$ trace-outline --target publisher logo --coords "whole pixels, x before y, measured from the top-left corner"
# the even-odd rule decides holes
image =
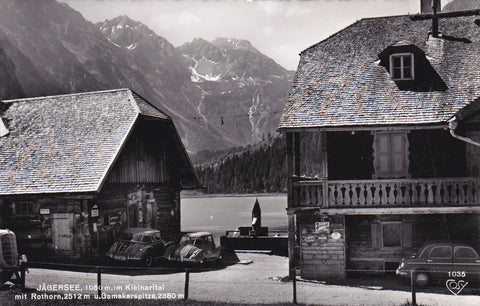
[[[453,294],[456,295],[460,294],[463,289],[467,286],[469,282],[464,281],[466,280],[461,280],[449,279],[446,282],[446,286],[449,291]]]

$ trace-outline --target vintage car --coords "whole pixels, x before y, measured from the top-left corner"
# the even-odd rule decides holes
[[[167,243],[162,240],[159,230],[144,228],[128,228],[122,232],[121,238],[112,245],[106,254],[107,258],[114,261],[125,263],[140,264],[148,267],[152,265],[155,259],[163,258],[165,250],[171,243]]]
[[[479,254],[469,243],[455,242],[438,241],[434,242],[427,242],[418,251],[407,258],[403,258],[395,273],[400,277],[411,278],[411,271],[415,271],[415,281],[418,286],[425,286],[434,281],[445,281],[449,279],[460,279],[472,281],[476,281],[480,280],[480,259]]]
[[[25,255],[23,255],[19,258],[17,251],[17,247],[16,236],[11,230],[7,229],[0,229],[0,285],[9,280],[12,276],[18,269],[20,264],[25,263],[27,260]]]
[[[187,263],[203,264],[210,262],[219,262],[222,258],[222,247],[216,246],[212,234],[208,232],[196,232],[184,234],[179,243],[175,248],[172,246],[167,249],[164,255],[170,260]]]

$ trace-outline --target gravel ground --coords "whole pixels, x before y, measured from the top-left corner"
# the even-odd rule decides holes
[[[237,264],[216,270],[190,273],[189,298],[198,301],[206,301],[226,303],[267,304],[290,303],[293,299],[292,282],[285,281],[288,274],[288,258],[264,254],[238,253],[239,259],[244,262],[253,261],[249,264]],[[412,298],[407,286],[391,278],[378,277],[366,279],[351,279],[341,284],[328,284],[319,282],[297,281],[297,301],[302,304],[335,305],[404,305]],[[184,272],[156,274],[139,273],[102,274],[101,279],[104,293],[107,298],[129,297],[144,305],[145,300],[153,298],[164,301],[181,299],[184,293],[185,277]],[[79,300],[79,304],[92,304],[96,293],[97,277],[95,273],[77,272],[31,268],[26,278],[26,288],[34,289],[46,285],[35,292],[28,292],[25,300],[34,305],[53,299],[52,292],[59,292],[61,298],[68,301]],[[417,303],[423,305],[480,305],[479,290],[466,290],[457,296],[449,293],[446,288],[433,288],[433,293],[417,292]],[[0,290],[0,305],[16,304],[15,293]],[[70,285],[74,287],[65,290],[59,290],[59,285]],[[31,294],[36,294],[37,300]],[[90,302],[86,300],[88,294]],[[17,295],[17,299],[22,297]]]

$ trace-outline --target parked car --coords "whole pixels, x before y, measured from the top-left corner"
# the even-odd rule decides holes
[[[120,239],[111,246],[106,255],[111,260],[119,262],[137,264],[141,264],[148,267],[152,265],[155,259],[163,258],[165,250],[172,242],[166,242],[162,239],[159,231],[154,229],[142,228],[128,228],[122,232]]]
[[[17,246],[16,237],[14,233],[8,229],[0,229],[0,284],[2,284],[10,279],[14,273],[18,270],[20,264],[26,263],[27,259],[25,255],[19,257],[17,251]]]
[[[201,264],[209,262],[217,262],[222,260],[222,246],[216,246],[212,234],[208,232],[195,232],[185,234],[180,240],[179,244],[175,247],[171,246],[165,251],[165,256],[170,260],[188,263],[195,263]]]
[[[396,269],[396,274],[401,277],[410,278],[411,271],[415,271],[415,283],[420,286],[425,286],[434,281],[445,281],[449,279],[461,279],[473,281],[480,281],[480,260],[479,253],[474,247],[467,243],[457,242],[445,242],[440,241],[436,242],[426,242],[418,251],[407,258],[402,259],[400,266]]]

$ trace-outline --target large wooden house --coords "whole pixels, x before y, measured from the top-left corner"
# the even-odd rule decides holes
[[[158,228],[166,241],[180,236],[180,189],[197,188],[199,184],[188,156],[170,117],[129,89],[103,91],[3,101],[0,104],[0,228],[11,228],[16,234],[20,248],[35,259],[56,258],[85,259],[103,253],[113,242],[121,230],[130,227]]]
[[[480,247],[480,20],[479,11],[414,15],[363,19],[303,51],[289,97],[278,129],[286,133],[288,157],[288,200],[290,268],[298,267],[303,277],[312,279],[345,278],[348,271],[382,271],[396,268],[401,259],[415,251],[426,241],[437,239],[466,240]]]

